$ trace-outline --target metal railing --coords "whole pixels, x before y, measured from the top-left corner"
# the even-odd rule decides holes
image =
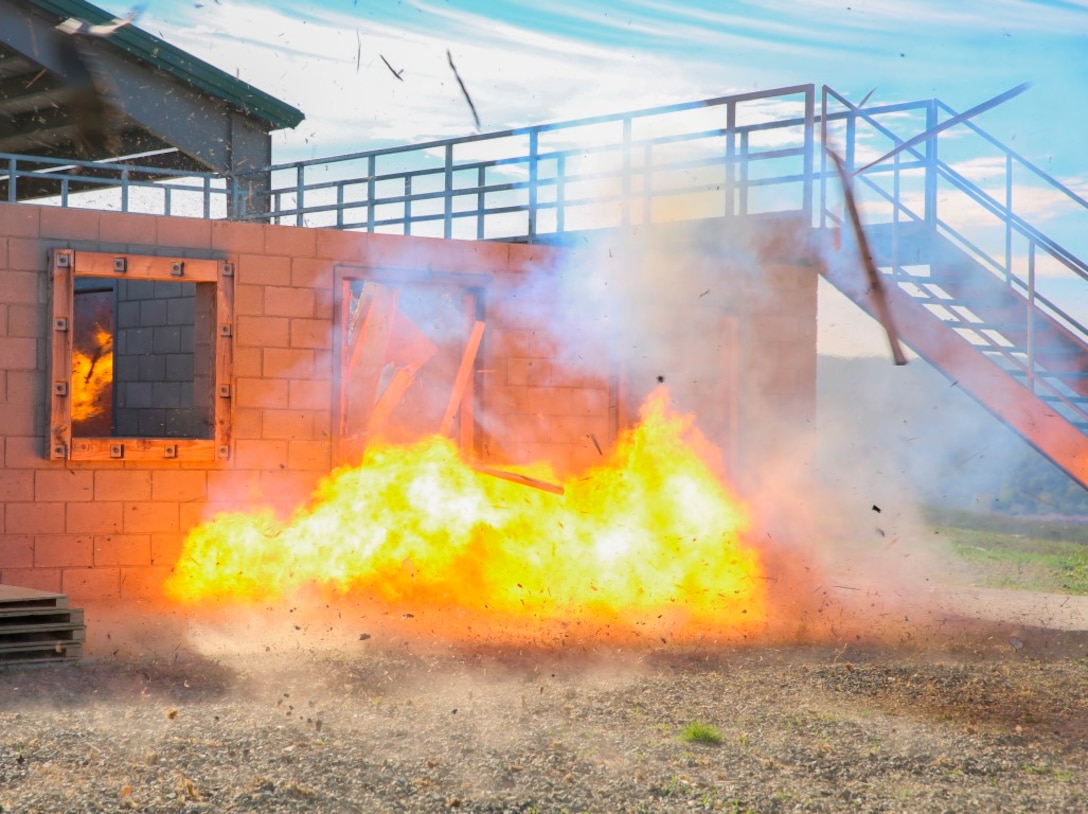
[[[229,217],[234,186],[230,180],[213,173],[197,173],[139,164],[139,159],[120,162],[93,162],[26,155],[0,153],[0,200],[13,203],[25,200],[41,205],[195,217],[208,219]]]
[[[812,212],[812,160],[814,149],[814,85],[805,85],[411,145],[400,146],[273,166],[267,201],[259,201],[239,218],[278,223],[453,238],[525,240],[587,229],[636,225],[660,221],[777,211]]]
[[[933,300],[928,306],[1040,396],[1060,406],[1066,416],[1080,425],[1088,421],[1085,402],[1069,384],[1074,374],[1049,371],[1037,361],[1036,330],[1044,320],[1059,327],[1088,349],[1088,264],[1082,258],[1088,249],[1088,200],[994,138],[968,119],[855,176],[858,193],[864,196],[866,220],[870,226],[885,225],[891,229],[891,275],[921,298]],[[1025,346],[1003,340],[997,328],[971,312],[969,303],[950,308],[937,280],[926,281],[910,273],[908,252],[899,252],[908,228],[920,225],[947,240],[1020,297],[1024,305],[1020,329],[1027,333]],[[942,113],[953,118],[958,112],[938,100],[861,108],[825,86],[820,117],[823,142],[843,151],[845,165],[852,169],[937,126]],[[822,225],[841,222],[826,171],[821,174]],[[1045,206],[1047,229],[1045,233],[1022,214],[1026,208]]]
[[[0,199],[123,211],[471,239],[534,240],[585,229],[770,212],[800,213],[822,228],[836,212],[836,181],[822,149],[818,167],[814,157],[821,142],[837,148],[851,169],[937,123],[939,112],[956,113],[937,99],[859,108],[825,85],[817,114],[814,85],[801,85],[615,114],[275,165],[232,177],[139,165],[139,158],[113,164],[0,154]],[[925,223],[965,249],[990,269],[1049,308],[1052,299],[1035,282],[1059,268],[1088,280],[1082,247],[1066,248],[1088,234],[1088,201],[968,121],[861,173],[856,180],[867,223]],[[1017,197],[1037,196],[1042,189],[1052,196],[1051,209],[1065,207],[1062,223],[1044,234],[1013,208]],[[1005,175],[996,193],[970,179],[963,165],[978,161],[978,149],[965,149],[964,131],[997,156]],[[965,206],[989,221],[982,229],[960,225]],[[1054,316],[1082,331],[1080,320],[1054,308]]]
[[[116,164],[57,160],[21,155],[0,155],[0,199],[23,200],[28,190],[35,202],[211,218],[227,218],[282,224],[467,239],[535,240],[574,231],[675,220],[775,212],[812,213],[815,86],[802,85],[601,116],[276,165],[228,178],[139,166],[138,160]]]
[[[825,85],[817,113],[814,85],[797,86],[276,165],[230,177],[161,168],[150,155],[113,163],[87,162],[22,155],[0,155],[0,199],[122,211],[477,240],[553,241],[580,231],[686,220],[774,213],[798,214],[819,229],[841,224],[841,191],[823,145],[840,152],[849,171],[867,163],[957,113],[937,99],[860,107]],[[1054,322],[1088,348],[1088,263],[1088,200],[967,120],[855,175],[854,185],[867,225],[891,228],[891,276],[910,283],[912,276],[897,248],[911,228],[946,239],[1024,299],[1027,348],[996,342],[982,327],[958,326],[1049,398],[1066,402],[1074,397],[1061,381],[1037,364],[1033,341],[1038,320]],[[1038,229],[1023,211],[1045,199],[1047,232]]]

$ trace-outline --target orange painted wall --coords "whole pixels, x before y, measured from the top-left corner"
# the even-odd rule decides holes
[[[608,445],[625,414],[615,361],[607,346],[586,344],[583,353],[557,336],[552,313],[569,311],[564,293],[548,294],[547,276],[579,255],[578,250],[499,243],[466,242],[0,203],[0,445],[0,583],[64,592],[74,599],[155,599],[179,552],[187,530],[219,511],[267,504],[285,512],[307,498],[315,484],[334,464],[334,275],[337,267],[488,279],[484,297],[485,337],[477,364],[477,409],[482,423],[476,435],[476,455],[490,463],[515,463],[544,458],[561,473],[576,472],[600,459],[593,439]],[[45,459],[49,341],[49,250],[56,248],[183,257],[225,257],[236,262],[232,456],[226,462],[64,462]],[[787,293],[754,309],[740,297],[710,298],[706,306],[741,319],[739,359],[768,332],[776,362],[758,376],[746,376],[739,407],[776,390],[794,406],[780,420],[796,425],[811,417],[815,378],[815,273],[797,266],[781,267],[779,287]]]

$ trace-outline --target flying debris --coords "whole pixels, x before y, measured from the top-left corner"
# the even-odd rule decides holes
[[[944,130],[961,123],[1011,99],[1025,91],[1030,87],[1030,83],[1023,83],[997,96],[947,120],[938,125],[923,132],[900,144],[885,154],[854,171],[852,175],[857,175],[874,166],[885,161],[899,153],[933,137]],[[859,107],[864,104],[864,99]]]
[[[469,106],[475,121],[477,131],[480,127],[480,120],[473,102],[461,78],[453,61],[451,52],[447,48],[447,54],[448,62],[460,87],[461,91]]]
[[[119,29],[135,21],[144,10],[144,6],[137,6],[122,18],[115,17],[109,23],[101,24],[93,24],[75,17],[68,18],[57,25],[57,30],[70,35],[82,35],[98,37],[107,37]]]
[[[841,180],[845,204],[856,239],[858,251],[866,271],[873,307],[887,335],[895,364],[904,366],[907,361],[900,345],[891,315],[882,278],[874,263],[860,219],[849,175],[841,157],[830,148],[825,145],[828,154],[832,159]]]
[[[95,59],[86,42],[90,38],[105,38],[134,21],[142,11],[142,7],[137,7],[124,17],[102,24],[93,24],[75,17],[69,17],[56,26],[56,30],[66,35],[59,40],[59,59],[70,87],[69,106],[76,125],[76,140],[79,151],[91,157],[100,157],[104,154],[115,153],[120,147],[116,126],[121,114],[113,100],[109,84],[95,64]]]
[[[383,55],[378,54],[382,61],[393,75],[399,80],[403,82],[404,80],[402,76],[404,69],[397,71],[393,67],[386,59]]]

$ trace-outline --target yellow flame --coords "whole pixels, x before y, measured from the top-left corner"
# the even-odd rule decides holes
[[[109,401],[104,398],[113,381],[113,336],[99,325],[95,325],[92,347],[93,353],[88,353],[79,348],[73,348],[72,375],[72,391],[71,400],[73,421],[85,421],[105,414],[109,408]]]
[[[339,595],[377,600],[394,608],[448,608],[502,625],[589,622],[631,627],[667,617],[672,633],[681,628],[738,628],[764,619],[765,592],[758,552],[743,541],[746,518],[742,508],[704,463],[693,445],[701,441],[690,417],[669,414],[663,389],[650,397],[638,426],[624,435],[602,465],[566,482],[563,496],[488,476],[468,467],[448,440],[435,436],[413,445],[370,448],[360,466],[336,471],[320,484],[309,504],[282,523],[269,511],[221,514],[188,533],[180,559],[166,585],[167,597],[182,604],[217,601],[268,602],[316,585]],[[546,467],[537,466],[521,472],[544,481],[554,478]]]

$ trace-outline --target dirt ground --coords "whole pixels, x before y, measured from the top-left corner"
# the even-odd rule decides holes
[[[828,603],[819,623],[751,642],[619,645],[495,646],[482,641],[442,644],[423,635],[425,617],[383,623],[352,608],[267,608],[246,617],[201,618],[131,606],[88,607],[88,656],[75,667],[0,670],[0,808],[3,812],[216,811],[293,812],[660,812],[665,811],[1084,812],[1088,805],[1088,599],[964,589],[917,597],[913,606],[856,613],[861,601]],[[704,741],[684,734],[692,724],[703,725]]]

